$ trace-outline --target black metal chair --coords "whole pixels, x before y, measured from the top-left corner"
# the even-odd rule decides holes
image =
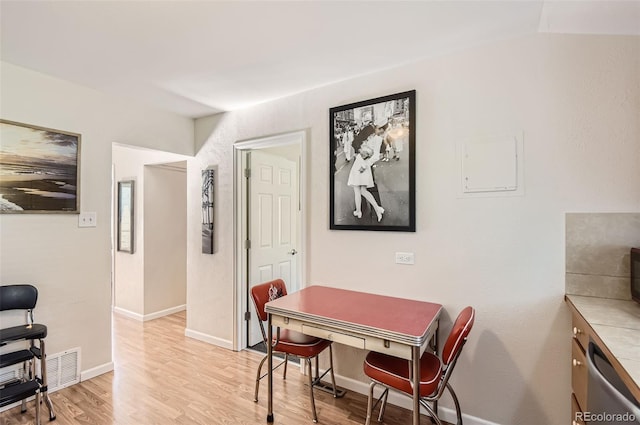
[[[22,377],[13,379],[0,384],[0,408],[18,402],[22,402],[22,414],[26,411],[26,399],[35,395],[35,408],[36,424],[40,425],[40,404],[43,398],[48,408],[50,420],[55,420],[54,408],[48,395],[47,383],[45,341],[47,334],[47,327],[42,324],[34,323],[33,312],[37,302],[38,291],[33,285],[6,285],[0,286],[0,312],[12,310],[26,310],[26,324],[0,329],[0,347],[19,342],[27,342],[29,347],[7,352],[0,355],[0,369],[22,363]],[[36,359],[38,359],[40,367],[36,369]]]

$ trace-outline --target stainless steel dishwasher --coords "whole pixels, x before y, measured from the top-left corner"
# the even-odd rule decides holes
[[[590,424],[607,425],[640,424],[640,404],[626,386],[598,346],[591,340],[588,349],[587,364],[588,368],[587,403],[586,422]]]

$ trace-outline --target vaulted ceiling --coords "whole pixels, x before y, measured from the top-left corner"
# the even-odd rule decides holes
[[[640,34],[640,1],[628,1],[298,1],[286,2],[264,1],[4,1],[0,3],[1,60],[115,95],[128,97],[189,117],[196,117],[249,106],[365,74],[488,42],[540,32],[610,34]]]

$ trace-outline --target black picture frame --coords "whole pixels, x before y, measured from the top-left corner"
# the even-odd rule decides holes
[[[0,191],[0,214],[29,213],[49,213],[78,214],[80,203],[80,158],[81,134],[12,121],[0,119]]]
[[[416,91],[413,90],[330,108],[329,112],[330,124],[329,174],[330,180],[330,230],[361,230],[415,232],[416,225],[415,214],[415,113]],[[360,208],[358,212],[357,194],[360,194]],[[370,200],[375,200],[375,206]]]

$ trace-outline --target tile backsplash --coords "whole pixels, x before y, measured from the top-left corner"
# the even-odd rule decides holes
[[[565,217],[565,259],[566,263],[565,292],[571,294],[630,300],[630,285],[629,252],[631,247],[640,247],[640,213],[567,213]]]

